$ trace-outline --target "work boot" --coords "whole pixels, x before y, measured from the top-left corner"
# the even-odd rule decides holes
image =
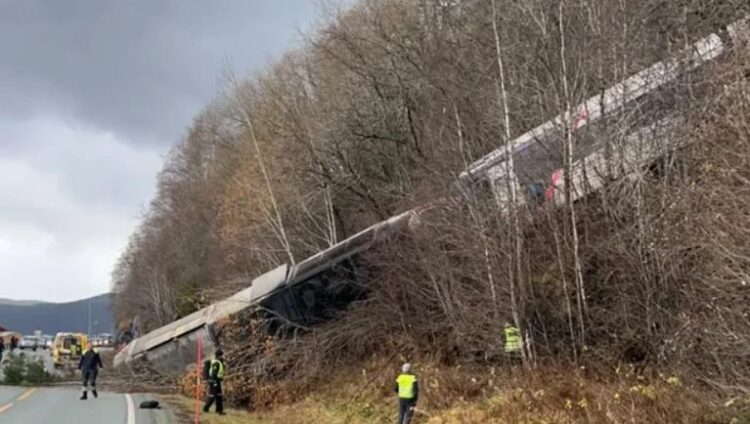
[[[94,389],[93,388],[92,393],[94,397],[94,398],[98,398],[98,394],[96,389]]]
[[[81,395],[80,400],[87,400],[87,391],[83,391],[82,396]]]

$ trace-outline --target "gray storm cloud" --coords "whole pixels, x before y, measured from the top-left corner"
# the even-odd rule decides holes
[[[310,28],[316,16],[313,0],[169,0],[155,1],[26,0],[0,2],[0,297],[69,300],[107,291],[110,271],[152,194],[162,157],[218,89],[220,78],[228,63],[240,73],[256,70],[299,40],[300,29]]]
[[[0,74],[2,101],[0,111],[5,116],[22,117],[41,111],[52,111],[127,135],[135,142],[173,143],[191,117],[215,91],[219,75],[228,58],[240,70],[258,67],[271,55],[277,54],[297,36],[297,28],[308,26],[314,15],[312,0],[220,0],[216,1],[152,0],[123,1],[117,0],[25,0],[2,2],[0,17]]]

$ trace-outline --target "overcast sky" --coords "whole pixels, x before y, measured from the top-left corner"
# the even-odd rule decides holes
[[[109,291],[111,270],[154,192],[156,175],[169,148],[180,140],[193,116],[213,97],[227,64],[240,73],[259,69],[290,47],[300,43],[300,31],[312,27],[318,13],[312,0],[0,0],[0,217],[0,298],[68,301]]]

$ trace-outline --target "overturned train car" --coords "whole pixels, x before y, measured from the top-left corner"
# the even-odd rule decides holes
[[[506,208],[511,201],[511,188],[515,189],[518,203],[525,204],[528,200],[561,203],[562,199],[565,132],[576,133],[572,181],[574,200],[599,189],[608,181],[625,177],[639,167],[646,166],[667,152],[679,147],[680,143],[668,135],[681,125],[681,109],[696,97],[711,96],[709,92],[698,92],[687,83],[699,76],[710,78],[714,65],[722,63],[732,55],[750,55],[750,17],[746,16],[688,45],[671,57],[656,63],[591,97],[582,103],[525,133],[474,162],[459,177],[462,187],[473,187],[495,197],[499,208]],[[610,134],[613,124],[626,136],[614,143]]]
[[[284,264],[252,280],[250,286],[229,297],[133,340],[114,357],[115,367],[144,360],[164,373],[177,374],[184,372],[187,366],[195,362],[197,342],[201,340],[205,356],[213,354],[219,343],[213,329],[213,325],[224,319],[254,307],[259,307],[282,320],[305,326],[330,318],[332,311],[341,309],[361,295],[360,285],[353,281],[357,277],[351,268],[350,261],[360,252],[398,232],[415,216],[416,211],[408,211],[372,226],[292,266]]]

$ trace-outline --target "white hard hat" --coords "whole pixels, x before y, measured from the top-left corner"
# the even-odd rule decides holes
[[[403,373],[407,373],[410,372],[411,368],[411,364],[409,363],[404,363],[402,366],[402,371]]]

